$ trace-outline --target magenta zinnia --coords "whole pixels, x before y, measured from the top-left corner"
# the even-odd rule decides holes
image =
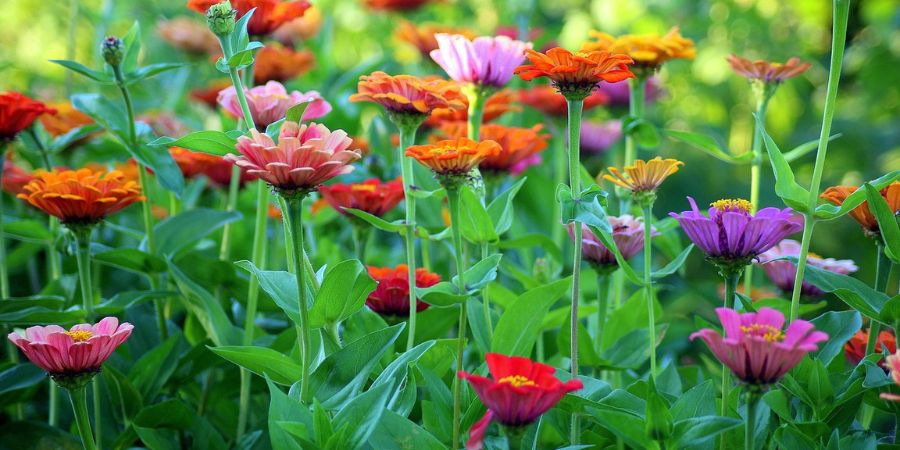
[[[458,34],[452,34],[439,33],[434,36],[438,45],[438,49],[431,51],[430,55],[434,61],[444,69],[451,79],[461,83],[469,83],[492,87],[503,87],[512,78],[514,70],[525,58],[525,50],[531,48],[531,44],[501,36],[491,37],[483,36],[471,40],[465,36]]]
[[[630,259],[642,250],[644,243],[644,222],[640,219],[626,214],[618,217],[609,216],[608,221],[613,231],[613,241],[625,260]],[[583,225],[582,247],[583,258],[597,269],[602,271],[613,270],[617,267],[617,262],[613,254],[590,229],[587,225]],[[570,237],[574,239],[574,224],[569,224],[568,229]],[[653,235],[658,234],[655,230],[651,229]]]
[[[319,119],[331,111],[332,107],[317,91],[309,91],[305,93],[297,91],[288,92],[282,84],[276,81],[271,81],[264,85],[245,90],[246,99],[252,118],[257,129],[264,130],[269,125],[285,117],[289,108],[301,103],[309,103],[300,121]],[[217,101],[226,111],[238,118],[244,118],[234,86],[219,91]]]
[[[785,317],[780,311],[763,307],[756,313],[740,313],[730,308],[717,308],[716,312],[724,329],[725,337],[713,329],[704,329],[691,335],[690,339],[702,338],[715,356],[732,371],[735,376],[745,384],[762,387],[768,386],[777,382],[809,353],[818,350],[817,343],[828,340],[828,335],[820,331],[814,331],[814,325],[810,322],[802,320],[794,320],[784,331]]]
[[[759,262],[770,280],[780,289],[784,292],[789,293],[793,290],[797,269],[796,264],[791,261],[779,259],[786,257],[799,257],[801,246],[799,242],[789,239],[785,239],[759,256]],[[831,258],[823,258],[810,252],[807,257],[807,263],[811,266],[839,274],[847,274],[857,271],[857,267],[852,260],[838,260]],[[823,296],[823,291],[810,283],[803,280],[801,294],[808,296]]]

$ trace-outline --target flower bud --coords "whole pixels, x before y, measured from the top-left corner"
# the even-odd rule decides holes
[[[226,1],[212,6],[207,10],[207,21],[209,29],[216,35],[220,37],[225,37],[232,33],[235,27],[235,22],[237,11],[233,9],[229,1]]]
[[[124,45],[122,40],[114,36],[110,36],[103,40],[101,47],[101,53],[106,63],[113,67],[118,67],[122,62],[124,55]]]

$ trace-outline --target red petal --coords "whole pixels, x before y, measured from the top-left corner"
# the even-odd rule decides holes
[[[488,410],[485,414],[469,431],[469,439],[466,443],[466,450],[482,450],[484,436],[493,418],[493,414],[491,410]]]

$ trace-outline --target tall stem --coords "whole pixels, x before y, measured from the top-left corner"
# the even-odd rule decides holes
[[[415,287],[416,255],[415,249],[416,219],[416,198],[411,194],[414,180],[412,161],[410,157],[405,156],[405,150],[415,144],[417,130],[422,121],[412,120],[408,124],[400,120],[395,120],[400,132],[400,143],[397,154],[400,164],[406,206],[405,217],[406,228],[404,236],[409,292],[409,305],[407,350],[411,349],[415,344],[417,309],[417,295]]]
[[[752,143],[752,152],[753,158],[751,168],[751,186],[750,191],[751,213],[755,213],[758,209],[759,205],[759,200],[760,184],[762,164],[765,157],[762,146],[762,128],[759,124],[759,122],[765,123],[767,108],[771,95],[770,89],[763,85],[757,94],[756,116],[760,121],[754,121],[754,133]],[[744,278],[744,293],[749,296],[751,293],[753,281],[753,265],[746,267],[746,272]]]
[[[80,387],[68,391],[74,414],[78,430],[81,437],[83,446],[85,450],[96,450],[97,448],[92,433],[87,404],[86,387]]]
[[[610,305],[609,306],[610,292],[610,278],[607,273],[598,273],[597,278],[597,299],[598,303],[597,320],[597,333],[596,338],[598,351],[602,352],[604,348],[602,338],[606,323]]]
[[[650,359],[650,376],[654,381],[657,373],[656,352],[655,310],[655,297],[652,282],[651,271],[652,267],[652,223],[653,219],[652,212],[652,202],[648,202],[642,209],[644,225],[644,241],[643,252],[644,256],[643,279],[645,285],[648,314],[648,328]]]
[[[798,317],[801,288],[812,231],[816,221],[814,211],[817,205],[833,118],[836,106],[836,100],[845,46],[849,13],[850,0],[833,0],[833,30],[830,68],[821,130],[813,173],[809,191],[808,212],[805,216],[804,229],[795,282],[791,302],[791,322]]]
[[[351,231],[354,250],[357,258],[361,263],[365,264],[366,258],[366,250],[371,229],[370,230],[367,225],[356,223],[355,219],[351,225]]]
[[[241,174],[241,169],[236,165],[232,167],[228,190],[226,211],[231,212],[236,210],[237,206],[237,199],[239,191]],[[230,258],[232,227],[232,223],[230,222],[224,225],[219,255],[221,260],[226,261]]]
[[[568,137],[567,146],[569,178],[569,187],[574,198],[580,198],[581,192],[580,138],[583,100],[573,100],[567,99],[568,123]],[[574,226],[574,236],[573,240],[576,244],[573,253],[570,328],[570,368],[573,377],[578,378],[578,311],[580,290],[579,286],[582,256],[581,246],[583,230],[581,222],[575,221]],[[573,445],[578,443],[580,434],[579,415],[573,412],[571,420],[570,441]]]
[[[0,296],[3,300],[10,298],[10,289],[7,265],[6,248],[6,241],[3,228],[4,228],[3,219],[4,219],[3,194],[0,192]],[[2,174],[6,160],[6,153],[7,143],[0,140],[0,174]],[[15,352],[9,352],[13,357],[18,354]]]
[[[476,141],[480,141],[480,130],[483,119],[483,112],[487,97],[485,90],[481,87],[476,85],[468,88],[466,92],[469,104],[468,109],[468,124],[467,128],[468,138]]]
[[[560,185],[565,183],[567,162],[566,143],[566,139],[559,139],[560,147],[552,149],[553,155],[553,160],[554,179],[552,188],[555,189]],[[560,250],[565,256],[565,230],[561,223],[561,206],[559,202],[553,202],[553,215],[551,218],[551,237],[553,241]]]
[[[745,429],[744,450],[755,450],[755,432],[756,418],[759,401],[760,399],[758,394],[750,392],[746,392],[746,408]]]
[[[733,308],[735,303],[736,291],[741,276],[741,272],[725,275],[725,285],[724,308]],[[720,416],[727,417],[729,409],[729,401],[731,386],[730,373],[730,369],[723,364],[722,367],[722,377],[721,381],[722,395]],[[724,438],[720,438],[720,448],[724,447]]]
[[[629,92],[629,117],[633,120],[638,120],[643,118],[644,112],[646,77],[639,76],[628,80]],[[628,166],[633,164],[636,158],[637,152],[636,142],[631,133],[626,133],[623,166]],[[621,192],[620,196],[620,214],[627,214],[631,206],[631,196]]]
[[[307,403],[309,399],[309,380],[311,353],[311,349],[309,337],[309,328],[307,291],[304,274],[302,269],[303,265],[302,257],[303,253],[302,203],[305,195],[290,198],[286,198],[291,223],[293,242],[293,256],[296,282],[299,298],[299,304],[300,326],[297,330],[301,357],[301,375],[300,396],[301,402]]]
[[[456,265],[457,281],[457,289],[461,296],[467,291],[464,278],[465,265],[462,253],[462,237],[460,227],[460,205],[459,192],[457,188],[447,188],[447,194],[450,212],[452,238],[454,247],[454,257]],[[461,400],[461,392],[462,384],[458,377],[454,377],[453,392],[453,424],[452,449],[458,449],[460,440]],[[464,369],[463,359],[466,339],[467,315],[466,301],[460,304],[459,326],[457,340],[457,361],[456,368],[458,373]]]
[[[489,296],[486,288],[481,291],[483,306],[483,311],[488,339],[488,343],[492,341],[493,333],[493,329],[491,311]],[[490,254],[490,244],[485,242],[481,244],[481,260],[486,259]]]
[[[79,280],[79,285],[82,295],[82,306],[85,313],[87,322],[92,322],[95,316],[94,309],[94,297],[91,268],[91,257],[90,253],[91,231],[91,227],[83,227],[72,230],[76,238],[76,258]],[[92,383],[92,388],[94,403],[95,429],[97,442],[102,442],[102,429],[100,399],[100,392],[99,379],[95,378]],[[83,391],[84,387],[79,390]]]
[[[891,268],[891,263],[884,252],[884,245],[880,238],[876,243],[876,276],[874,284],[874,289],[879,292],[885,291]],[[865,354],[867,355],[873,353],[876,349],[879,334],[881,326],[880,322],[874,321],[870,322],[869,334]]]

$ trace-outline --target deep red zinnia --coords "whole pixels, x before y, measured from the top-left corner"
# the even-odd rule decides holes
[[[400,179],[384,182],[376,178],[372,178],[359,183],[338,183],[321,187],[319,191],[324,199],[336,210],[341,213],[347,215],[343,208],[358,209],[379,217],[383,216],[395,207],[404,198],[403,185]]]
[[[409,296],[408,265],[402,264],[394,268],[368,266],[368,274],[378,282],[376,289],[370,293],[366,301],[366,305],[375,312],[384,316],[409,317]],[[415,274],[415,283],[417,288],[424,288],[432,286],[440,282],[440,276],[422,268],[417,268]],[[429,305],[417,299],[417,312],[427,309]]]
[[[48,113],[54,114],[57,111],[48,107],[43,103],[32,99],[17,92],[8,92],[0,94],[0,142],[5,142],[13,140],[20,132],[30,127],[37,118],[43,114]]]
[[[483,418],[471,428],[469,440],[466,445],[467,450],[481,449],[484,435],[490,422],[495,418],[502,424],[509,427],[519,427],[528,425],[537,420],[539,416],[554,406],[568,393],[583,388],[581,380],[575,379],[563,382],[554,376],[555,369],[551,366],[533,361],[525,357],[511,356],[488,352],[485,357],[491,378],[462,372],[457,373],[459,377],[469,381],[478,396],[488,409]]]

